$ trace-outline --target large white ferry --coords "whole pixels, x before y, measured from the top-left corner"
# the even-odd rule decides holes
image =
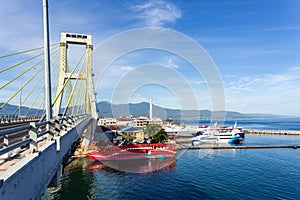
[[[241,127],[237,127],[237,124],[235,123],[234,127],[218,127],[217,125],[211,126],[207,128],[202,131],[197,132],[196,136],[192,138],[192,145],[198,145],[204,143],[225,143],[238,144],[243,142],[245,135],[243,132]]]
[[[180,124],[166,124],[168,125],[163,125],[163,127],[162,127],[169,136],[192,136],[196,134],[197,132],[205,130],[209,126],[196,126]]]

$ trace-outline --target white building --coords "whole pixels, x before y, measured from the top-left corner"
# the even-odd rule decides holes
[[[113,118],[100,118],[98,122],[98,125],[105,126],[115,126],[124,127],[128,126],[137,127],[144,127],[148,125],[154,124],[162,126],[163,125],[163,121],[159,118],[148,119],[150,118],[143,116],[141,116],[137,118],[132,118],[121,116],[123,117]]]
[[[162,126],[163,122],[160,118],[154,118],[150,119],[147,117],[142,117],[142,116],[138,118],[133,118],[133,126],[136,127],[145,127],[145,126],[154,124]]]
[[[98,123],[99,126],[116,126],[117,124],[117,120],[114,118],[99,118]]]

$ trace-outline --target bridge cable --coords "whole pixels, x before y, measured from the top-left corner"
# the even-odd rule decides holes
[[[5,84],[1,86],[0,85],[0,89],[2,89],[10,84],[17,79],[33,69],[38,65],[42,63],[44,60],[43,58],[42,60],[41,60],[37,63],[32,66],[24,71],[20,74]]]
[[[36,102],[40,96],[41,94],[44,90],[45,83],[43,83],[43,84],[39,90],[38,90],[36,95],[35,95],[34,99],[30,105],[29,108],[25,114],[26,117],[32,109]],[[31,90],[29,93],[22,102],[21,105],[22,106],[30,95],[31,95],[34,90],[38,85],[44,78],[42,75],[41,77],[36,84]],[[53,57],[58,57],[59,53],[59,48],[55,49]],[[37,109],[36,114],[37,112],[41,109]],[[20,109],[20,106],[17,108]],[[17,111],[16,109],[15,113]],[[42,100],[41,102],[43,102]],[[41,107],[41,104],[40,105]]]
[[[10,57],[11,56],[15,56],[16,55],[25,53],[38,50],[45,48],[43,47],[37,47],[39,48],[35,48],[28,50],[26,50],[18,52],[5,55],[4,56],[0,56],[0,60],[2,58]],[[56,43],[49,46],[54,46],[59,44],[60,43]]]
[[[32,109],[35,104],[35,103],[43,91],[44,87],[43,89],[44,85],[42,88],[41,87],[38,93],[34,99],[34,100],[30,106],[29,109],[25,115],[26,117],[27,115],[31,109]]]
[[[82,59],[85,54],[86,53],[84,53],[79,60],[69,76],[68,77],[63,86],[59,92],[56,96],[52,103],[52,105],[54,105],[62,93],[64,89],[70,80],[72,76],[77,68]]]
[[[39,68],[41,69],[37,71],[33,76],[33,77],[30,78],[29,81],[28,81],[20,88],[4,103],[0,106],[0,110],[8,104],[17,94],[31,82],[42,70],[44,68]]]
[[[26,115],[28,114],[30,110],[32,110],[33,107],[40,96],[43,91],[44,93],[45,83],[43,83],[43,84],[35,98],[30,107],[30,109],[26,114]],[[57,63],[55,62],[59,59],[57,59],[59,56],[59,49],[59,48],[55,50],[57,51],[53,51],[55,52],[50,55],[53,57],[51,64],[52,62],[52,66],[54,65],[53,63]],[[44,95],[40,102],[38,108],[37,106],[36,111],[34,115],[37,115],[39,111],[43,110],[40,108],[42,107],[45,100],[45,96]],[[54,73],[56,72],[56,74],[53,74],[52,77],[57,77],[54,75],[57,75],[58,70],[55,70]],[[45,113],[45,111],[42,112]],[[55,67],[54,69],[56,69]]]
[[[79,101],[83,99],[82,96],[85,92],[84,87],[86,85],[87,81],[86,79],[86,81],[81,83],[80,85],[80,89],[79,87],[75,103],[81,106],[78,106],[77,107],[76,111],[76,115],[80,112],[78,111],[83,109],[80,107],[83,107],[84,103],[82,102],[78,102],[78,97],[80,97],[79,100]],[[87,74],[87,70],[88,69],[84,68],[84,72],[83,73]],[[74,113],[75,109],[73,109],[72,114]],[[86,63],[86,58],[85,60],[85,65]],[[80,104],[82,103],[82,105]],[[79,95],[80,93],[80,96]]]
[[[20,105],[18,107],[13,114],[13,115],[19,110],[20,110],[23,105],[32,93],[37,87],[44,78],[43,76],[41,77],[40,78],[30,91],[22,101]]]
[[[83,83],[82,82],[83,78],[81,76],[81,80],[80,83],[82,84],[79,84],[78,91],[76,94],[75,100],[74,104],[78,106],[73,106],[71,114],[74,115],[75,107],[77,107],[77,111],[79,109],[79,105],[80,105],[78,101],[79,94],[81,94],[83,89]]]
[[[34,59],[43,55],[45,53],[41,53],[39,54],[34,56],[30,58],[25,60],[13,65],[6,68],[2,70],[0,70],[0,73],[2,73],[6,71],[14,68],[21,65]],[[52,50],[56,48],[57,48],[59,47],[55,47],[50,50]]]
[[[78,93],[77,91],[76,97],[74,103],[76,106],[77,104],[77,111],[80,107],[80,102],[78,101],[79,93],[80,94],[82,94],[84,89],[84,84],[88,83],[87,82],[87,68],[85,68],[87,67],[83,68],[82,73],[85,74],[86,74],[85,81],[80,81],[80,84],[78,88]],[[86,65],[86,59],[87,59],[85,56],[84,65],[85,67]],[[75,106],[74,106],[72,111],[72,115],[74,112]],[[80,79],[83,80],[83,77]],[[79,99],[80,101],[82,98]]]
[[[51,80],[52,92],[53,90],[52,95],[52,99],[54,99],[55,92],[53,91],[56,91],[58,83],[57,77],[59,76],[59,50],[58,53],[56,55],[52,55],[53,58],[51,60],[51,72],[52,70],[51,75]]]
[[[45,99],[45,93],[44,94],[39,104],[39,105],[36,110],[35,115],[35,116],[38,115],[39,110],[40,111],[44,111],[41,114],[42,116],[40,120],[40,122],[44,120],[46,116],[46,112],[44,108],[43,110],[42,107],[44,107]],[[55,53],[53,53],[53,58],[54,56],[53,60],[55,60],[54,62],[51,62],[52,64],[56,62],[55,61],[57,61],[59,56],[59,47]],[[41,93],[42,92],[46,92],[44,90],[45,86],[45,82],[40,90],[39,94],[36,98],[34,102],[34,104],[39,97]],[[56,72],[57,72],[56,75],[57,73],[58,75],[58,70],[53,71]],[[53,68],[56,69],[58,68]]]
[[[87,84],[83,85],[82,90],[83,90],[80,94],[80,100],[82,101],[84,99],[83,96],[85,93],[86,89],[86,85]],[[79,112],[79,114],[83,113],[84,109],[84,102],[81,102],[81,106],[79,107],[77,115]]]
[[[43,106],[45,102],[45,94],[42,99],[42,101],[40,101],[40,103],[36,111],[35,115],[37,115],[37,113],[41,110],[44,112],[41,114],[46,115],[46,110],[44,109],[40,109],[45,106]]]
[[[74,92],[76,88],[79,78],[82,79],[82,73],[81,73],[85,62],[86,61],[82,62],[81,66],[79,70],[78,77],[77,77],[73,87],[72,88],[71,92],[68,99],[65,110],[64,111],[63,116],[67,115],[66,114],[72,99],[73,99]],[[74,103],[73,106],[74,108]]]
[[[2,86],[1,85],[0,89],[2,89],[10,84],[17,79],[25,74],[30,71],[38,65],[42,63],[45,60],[43,59],[41,60],[37,63],[35,64],[31,67],[27,69],[17,76]],[[14,115],[19,109],[20,111],[21,106],[25,103],[28,98],[33,91],[38,85],[44,77],[42,76],[39,80],[31,90],[29,93],[21,103],[20,101],[20,104],[16,110],[14,111],[12,115]],[[58,55],[59,51],[56,51],[56,54]],[[59,50],[58,48],[57,50]],[[27,117],[27,114],[26,115]]]
[[[40,88],[39,91],[35,97],[29,108],[26,113],[25,116],[29,115],[28,114],[32,109],[35,104],[35,103],[40,96],[44,89],[45,88]]]

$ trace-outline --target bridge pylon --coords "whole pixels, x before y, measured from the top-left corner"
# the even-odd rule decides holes
[[[84,96],[85,102],[85,113],[90,114],[94,119],[98,119],[98,115],[96,107],[96,101],[93,83],[92,64],[92,52],[93,48],[92,41],[92,35],[83,34],[69,33],[61,32],[60,53],[60,65],[59,74],[58,85],[56,93],[56,97],[57,101],[54,103],[53,110],[53,116],[55,117],[59,115],[62,109],[62,101],[65,89],[65,84],[67,80],[74,79],[78,79],[85,80],[86,85],[85,86],[85,92]],[[86,47],[85,52],[86,68],[85,73],[71,73],[68,65],[67,54],[68,44],[85,45]]]

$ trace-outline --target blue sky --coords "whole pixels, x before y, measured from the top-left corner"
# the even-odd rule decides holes
[[[49,0],[49,8],[51,43],[59,42],[60,32],[66,32],[85,33],[93,35],[94,50],[100,44],[116,34],[133,29],[148,27],[158,27],[174,30],[191,38],[202,46],[213,61],[221,76],[224,89],[226,109],[246,113],[264,113],[300,116],[300,11],[300,1],[296,0],[242,0],[219,0],[179,1],[149,0],[145,1],[71,0]],[[106,72],[105,77],[96,80],[97,101],[106,100],[116,103],[136,102],[147,101],[152,98],[155,104],[170,108],[199,109],[212,109],[211,91],[207,87],[205,78],[195,71],[192,65],[178,55],[155,49],[143,49],[145,50],[130,52],[114,61]],[[1,55],[11,52],[43,46],[42,7],[42,0],[1,0],[0,5],[0,47]],[[118,83],[144,65],[150,64],[163,66],[164,76],[173,86],[156,82],[143,84],[142,80],[146,79],[150,72],[141,73],[137,79],[141,80],[135,88],[128,90],[129,97],[123,99],[124,95],[111,93],[118,87]],[[191,89],[195,100],[189,103],[189,97]],[[178,75],[169,78],[168,69]],[[96,72],[101,63],[94,63]],[[123,93],[127,89],[122,87]],[[183,91],[180,95],[177,91]],[[175,81],[176,76],[180,77]]]

